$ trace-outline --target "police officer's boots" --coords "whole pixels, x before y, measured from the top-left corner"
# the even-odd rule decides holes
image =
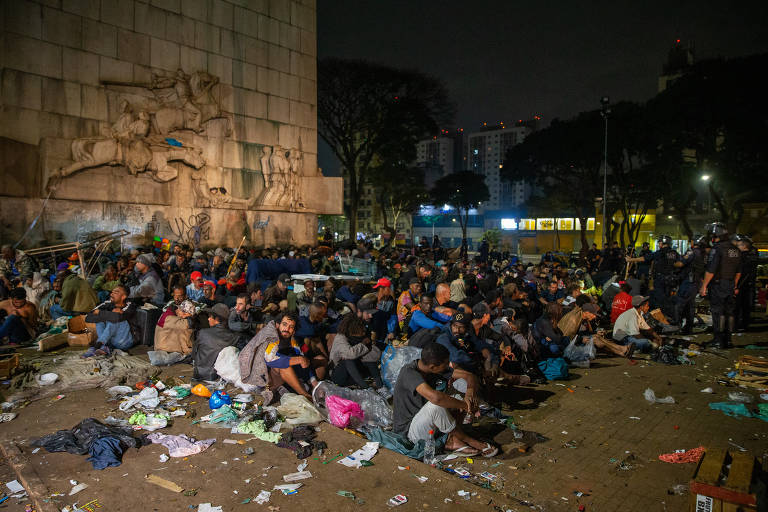
[[[725,347],[720,348],[731,348],[734,346],[731,339],[732,334],[735,330],[735,324],[736,324],[734,316],[728,316],[727,318],[726,331],[724,337],[726,343]]]

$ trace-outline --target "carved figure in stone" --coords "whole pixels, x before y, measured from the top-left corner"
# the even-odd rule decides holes
[[[251,199],[237,198],[230,196],[225,187],[213,187],[208,183],[207,174],[204,169],[203,171],[197,171],[192,173],[193,185],[193,190],[196,200],[195,204],[199,207],[222,208],[237,207],[248,208]]]
[[[290,207],[294,209],[305,208],[301,195],[301,191],[299,182],[303,166],[303,153],[298,149],[292,148],[288,150],[289,173],[288,187],[290,202]]]
[[[154,94],[159,106],[154,114],[155,126],[156,131],[161,134],[166,134],[179,129],[190,129],[197,133],[205,133],[203,123],[215,119],[222,119],[226,121],[226,136],[231,133],[231,119],[221,111],[220,105],[213,97],[211,91],[213,87],[219,83],[219,78],[201,70],[188,76],[182,69],[178,69],[176,73],[172,75],[153,74],[151,83],[148,87]]]
[[[270,165],[273,178],[270,198],[273,205],[278,206],[287,206],[290,199],[288,192],[289,183],[290,165],[286,155],[286,151],[279,145],[274,145],[272,151],[270,158]]]

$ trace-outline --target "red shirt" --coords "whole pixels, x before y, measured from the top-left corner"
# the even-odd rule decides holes
[[[632,307],[632,297],[627,293],[621,290],[614,298],[612,303],[610,319],[611,319],[611,323],[615,323],[618,317],[624,312],[628,310]]]

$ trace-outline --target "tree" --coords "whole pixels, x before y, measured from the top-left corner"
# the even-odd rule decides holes
[[[440,125],[450,123],[454,110],[444,86],[436,79],[418,72],[396,69],[359,60],[329,59],[320,60],[318,67],[318,127],[320,135],[328,144],[348,175],[350,192],[349,202],[350,238],[354,239],[357,229],[357,211],[364,184],[382,163],[401,161],[409,162],[415,160],[415,145],[418,140],[436,131]]]
[[[375,190],[382,216],[384,229],[390,236],[390,244],[395,244],[398,220],[403,217],[415,213],[420,205],[428,201],[428,194],[425,186],[423,169],[406,165],[399,162],[395,164],[380,167],[371,177],[371,183]]]
[[[466,170],[450,174],[438,179],[430,193],[434,204],[447,204],[456,208],[462,232],[462,238],[467,239],[467,230],[469,210],[476,208],[483,202],[490,198],[490,192],[484,181],[484,176]]]

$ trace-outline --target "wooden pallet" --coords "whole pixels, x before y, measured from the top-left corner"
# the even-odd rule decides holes
[[[733,379],[737,384],[758,389],[765,389],[768,385],[768,361],[750,356],[740,356],[738,363],[738,369],[739,375]]]
[[[689,485],[690,491],[690,512],[743,512],[756,511],[757,498],[755,493],[751,492],[752,488],[755,465],[755,458],[745,453],[739,452],[731,452],[725,449],[709,448],[700,460]]]

